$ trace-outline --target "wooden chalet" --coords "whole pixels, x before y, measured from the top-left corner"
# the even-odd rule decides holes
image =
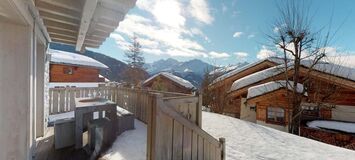
[[[287,131],[289,113],[293,111],[288,102],[287,95],[289,89],[275,85],[279,82],[283,80],[285,76],[285,72],[281,69],[282,65],[278,65],[249,75],[235,81],[232,86],[229,95],[237,101],[244,102],[239,105],[241,112],[240,118],[246,120],[272,127],[283,131]],[[353,68],[326,62],[321,62],[315,66],[313,70],[310,73],[308,92],[304,99],[303,109],[304,111],[302,115],[305,120],[316,119],[323,119],[344,121],[353,122],[355,121],[355,79],[354,75],[355,71]],[[303,61],[300,70],[302,80],[308,72],[308,67],[310,63]],[[290,67],[287,72],[291,80],[292,78],[293,70]],[[322,107],[315,107],[318,103],[326,104]]]
[[[154,90],[170,92],[176,92],[180,93],[191,94],[196,89],[195,86],[188,81],[184,79],[167,72],[163,72],[156,74],[149,78],[143,82],[142,87],[150,90]]]
[[[107,66],[89,57],[79,54],[62,51],[50,49],[49,54],[51,55],[50,66],[50,77],[49,82],[57,84],[70,82],[71,83],[94,82],[105,82],[105,79],[99,74],[100,70],[104,70],[109,68]]]
[[[215,79],[209,86],[209,90],[215,95],[213,98],[213,102],[211,105],[212,110],[215,112],[226,114],[235,117],[239,118],[240,116],[240,108],[235,106],[240,106],[241,102],[240,100],[235,100],[228,96],[228,93],[234,81],[235,81],[243,77],[254,73],[280,64],[283,63],[283,60],[279,58],[273,57],[269,57],[271,58],[264,59],[247,65],[229,72]]]

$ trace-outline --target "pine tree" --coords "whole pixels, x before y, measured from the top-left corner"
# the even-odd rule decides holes
[[[143,54],[141,50],[142,47],[139,42],[137,37],[134,35],[132,39],[132,43],[129,47],[127,51],[125,51],[125,55],[127,59],[126,61],[128,66],[124,73],[125,79],[127,83],[131,85],[136,86],[145,79],[147,74],[146,73],[144,67],[144,59]]]

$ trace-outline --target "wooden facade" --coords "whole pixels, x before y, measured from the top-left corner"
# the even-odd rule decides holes
[[[61,64],[50,64],[50,82],[104,82],[104,78],[100,78],[99,75],[100,69],[98,68],[82,66],[67,65]]]
[[[231,116],[239,118],[240,116],[240,98],[236,98],[232,96],[231,97],[228,93],[234,81],[246,76],[265,69],[278,65],[277,63],[270,61],[267,58],[266,60],[251,67],[238,73],[219,81],[214,83],[209,86],[209,89],[215,96],[211,106],[212,111],[219,113],[223,113]]]
[[[181,93],[190,94],[193,92],[194,88],[188,88],[184,86],[183,86],[176,82],[162,75],[159,75],[144,83],[143,84],[143,88],[149,89],[151,90],[155,90],[169,92],[174,92]]]
[[[339,77],[332,78],[328,77],[328,79],[319,78],[316,74],[309,79],[308,94],[304,98],[303,102],[310,104],[316,104],[321,103],[326,105],[328,107],[322,107],[311,110],[305,109],[302,113],[304,120],[311,119],[323,119],[332,120],[333,118],[332,116],[333,108],[338,105],[346,105],[350,107],[355,107],[355,89],[344,84],[353,83],[355,86],[355,82],[348,80],[343,79],[341,85],[337,78]],[[247,106],[255,106],[256,110],[256,121],[265,124],[269,124],[287,127],[289,123],[289,116],[292,112],[292,107],[290,106],[289,99],[287,99],[287,93],[289,90],[282,88],[281,89],[274,91],[255,97],[251,98],[247,100]],[[275,122],[269,121],[268,116],[268,107],[276,107],[281,108],[284,112],[284,121],[280,122]],[[259,83],[247,86],[250,87],[259,84]],[[243,95],[248,91],[246,90],[242,90],[244,91]],[[239,99],[240,96],[235,98]]]

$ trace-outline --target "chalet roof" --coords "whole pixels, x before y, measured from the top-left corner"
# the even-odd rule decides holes
[[[276,66],[257,72],[244,77],[237,80],[232,84],[230,91],[234,91],[255,83],[259,82],[268,78],[270,78],[284,72],[285,70],[284,64],[283,64]],[[317,71],[325,73],[339,77],[353,81],[355,81],[355,68],[351,67],[348,67],[344,65],[334,64],[336,63],[322,61],[313,66],[313,69]],[[302,66],[308,68],[313,65],[312,60],[304,60],[300,62]],[[290,71],[293,67],[293,62],[289,62],[288,64],[288,68]]]
[[[166,72],[161,72],[159,73],[154,75],[149,78],[142,83],[145,84],[149,82],[155,78],[159,76],[163,76],[179,84],[180,85],[190,89],[195,88],[195,86],[188,81],[184,79],[174,75],[172,73]]]
[[[99,0],[101,1],[93,0],[36,0],[35,7],[37,8],[36,15],[43,20],[45,27],[52,42],[55,42],[75,45],[78,52],[86,47],[98,48],[105,40],[117,27],[124,18],[129,9],[133,8],[137,0]]]
[[[287,81],[283,80],[279,80],[281,81],[273,81],[262,84],[255,86],[249,88],[248,91],[247,99],[248,99],[260,96],[277,90],[282,88],[286,88]],[[297,89],[296,89],[298,93],[302,93],[304,88],[302,84],[298,83],[297,85]],[[288,81],[289,85],[288,83],[287,87],[290,90],[292,90],[293,81]]]
[[[283,63],[283,59],[275,57],[268,57],[270,58],[263,59],[249,64],[236,69],[229,72],[215,79],[212,83],[212,85],[227,78],[231,77],[235,75],[252,67],[267,61],[272,62],[277,64],[281,64]]]
[[[86,56],[70,52],[63,51],[51,49],[48,50],[48,51],[51,56],[51,60],[49,61],[53,64],[61,64],[70,65],[85,66],[104,69],[108,68],[107,66],[99,62],[98,61]]]
[[[228,65],[230,66],[221,67],[211,71],[209,74],[209,75],[213,75],[218,74],[225,73],[225,74],[230,72],[238,68],[239,65]]]

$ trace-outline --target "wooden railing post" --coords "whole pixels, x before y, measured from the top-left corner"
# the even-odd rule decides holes
[[[197,123],[200,128],[202,128],[202,96],[200,93],[198,96],[198,100],[199,99],[196,113]]]
[[[156,132],[157,106],[157,99],[162,97],[161,95],[157,94],[149,94],[150,98],[151,96],[151,101],[149,107],[147,107],[147,156],[146,160],[155,160],[155,150],[156,150],[155,146]]]
[[[225,138],[219,138],[219,141],[221,145],[222,150],[221,153],[221,160],[225,160],[226,158],[226,146],[225,141],[226,143]]]

